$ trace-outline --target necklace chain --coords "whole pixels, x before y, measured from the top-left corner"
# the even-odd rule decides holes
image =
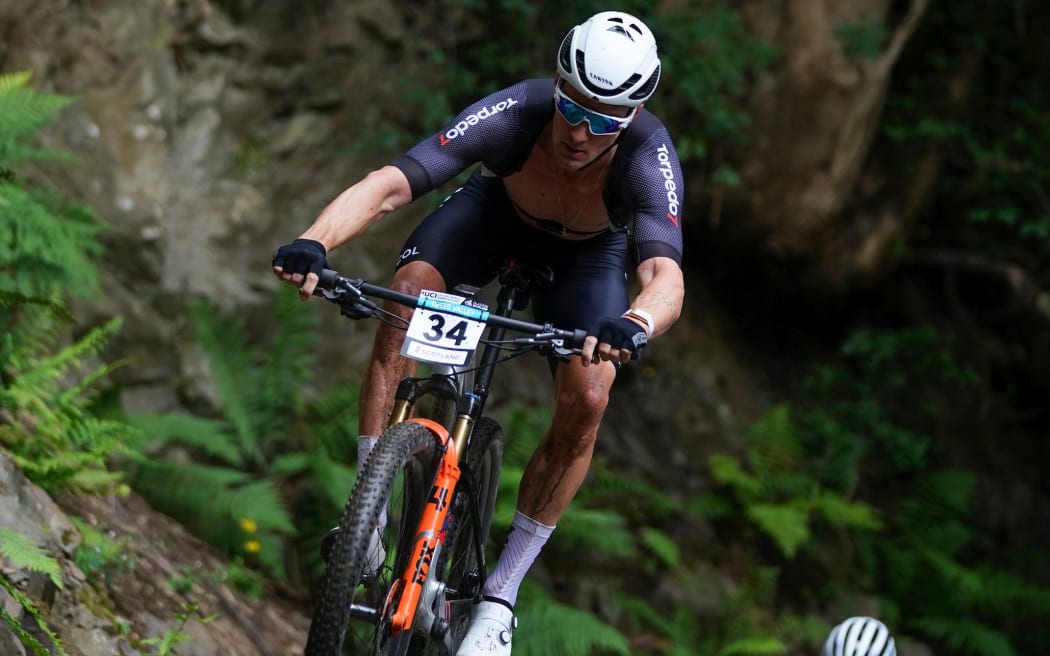
[[[561,192],[561,176],[556,167],[553,172],[555,196],[558,203],[562,237],[566,235],[568,231],[576,226],[587,207],[586,203],[581,205],[573,217],[569,218],[566,213]],[[593,180],[584,187],[586,188],[600,182],[613,157],[609,156],[606,160]],[[552,157],[556,157],[557,152],[553,128],[551,131]],[[601,152],[600,157],[608,155],[608,148]],[[587,164],[583,168],[589,166],[593,161]]]

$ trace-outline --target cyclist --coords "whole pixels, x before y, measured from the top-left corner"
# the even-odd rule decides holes
[[[470,629],[459,654],[510,654],[518,587],[583,481],[589,467],[598,429],[619,364],[636,358],[649,339],[666,331],[679,317],[684,296],[681,221],[684,176],[665,125],[642,107],[659,82],[660,64],[653,32],[640,19],[620,11],[600,12],[570,30],[560,45],[554,78],[523,80],[478,101],[464,110],[443,130],[419,143],[388,165],[372,172],[337,196],[303,234],[274,253],[273,270],[279,278],[297,286],[304,301],[312,294],[328,251],[358,236],[373,223],[479,163],[466,182],[421,222],[409,237],[397,261],[392,287],[413,295],[423,289],[442,291],[460,283],[484,286],[508,258],[548,265],[554,273],[553,285],[534,294],[533,309],[537,321],[588,329],[580,358],[553,366],[556,400],[552,424],[524,472],[509,538],[483,590],[484,600],[474,607]],[[399,356],[404,333],[380,322],[361,390],[359,461],[363,463],[385,425],[397,382],[413,372],[413,362]],[[629,300],[626,274],[633,263],[640,293]],[[407,317],[410,310],[390,306]]]
[[[885,624],[878,620],[870,617],[859,616],[849,618],[832,629],[824,645],[822,656],[896,656],[896,652],[894,640]]]

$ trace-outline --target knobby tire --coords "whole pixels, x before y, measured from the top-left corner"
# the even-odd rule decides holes
[[[382,614],[377,623],[350,618],[352,606],[358,604],[381,610],[391,588],[405,568],[418,522],[433,479],[436,463],[436,441],[430,432],[420,424],[407,422],[387,428],[360,473],[339,522],[339,529],[328,556],[324,574],[320,582],[304,656],[341,656],[345,654],[406,654],[409,648],[408,639],[387,642],[390,633]],[[385,506],[389,517],[382,536],[388,558],[376,575],[363,579],[369,542]]]

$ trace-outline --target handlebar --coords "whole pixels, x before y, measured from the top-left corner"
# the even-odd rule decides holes
[[[363,318],[374,315],[381,310],[370,298],[376,298],[394,302],[413,309],[421,305],[420,296],[405,293],[367,282],[359,278],[354,279],[345,277],[333,270],[325,269],[319,273],[319,282],[314,293],[340,306],[344,315],[354,318]],[[551,323],[540,324],[523,321],[499,314],[488,314],[484,321],[487,325],[512,331],[526,335],[513,339],[515,346],[539,349],[554,348],[558,354],[578,354],[587,335],[585,330],[556,328]]]

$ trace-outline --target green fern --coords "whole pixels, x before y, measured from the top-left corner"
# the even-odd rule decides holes
[[[47,555],[45,551],[33,543],[23,535],[6,528],[0,526],[0,554],[7,558],[15,567],[22,568],[46,574],[57,588],[62,588],[61,571],[58,562]]]
[[[295,293],[278,293],[274,299],[273,318],[277,331],[269,343],[257,380],[258,390],[250,401],[257,428],[263,435],[276,435],[289,430],[290,418],[302,415],[304,410],[302,401],[301,386],[309,378],[316,361],[317,331],[317,315],[313,310],[317,303],[305,307]],[[356,387],[353,406],[356,410]]]
[[[14,567],[46,574],[56,587],[62,588],[61,570],[58,562],[23,535],[12,530],[0,527],[0,555],[8,559]],[[33,619],[56,648],[57,654],[65,654],[59,637],[48,627],[35,603],[14,586],[6,577],[0,575],[0,585]],[[28,647],[38,656],[50,656],[51,652],[16,619],[4,608],[0,606],[0,619],[4,620],[23,644]]]
[[[552,539],[552,545],[571,553],[590,553],[592,557],[609,556],[631,558],[637,555],[638,549],[634,535],[625,518],[616,511],[593,509],[572,505],[565,513]]]
[[[18,274],[0,278],[0,289],[46,299],[56,290],[77,296],[90,296],[98,291],[98,276],[92,260],[104,251],[97,237],[106,229],[86,207],[65,200],[51,190],[0,183],[0,264]]]
[[[113,369],[115,365],[101,365],[85,370],[85,363],[99,354],[120,327],[120,319],[115,319],[95,329],[76,342],[52,354],[42,354],[24,347],[10,350],[7,373],[11,383],[0,389],[0,407],[6,408],[14,420],[0,426],[0,438],[9,448],[15,461],[31,480],[49,490],[66,489],[89,491],[111,490],[122,478],[110,470],[108,462],[111,457],[128,453],[127,442],[134,429],[123,422],[96,418],[86,410],[94,398],[95,390]]]
[[[748,444],[745,461],[726,454],[713,454],[708,461],[709,469],[715,481],[728,488],[746,517],[760,530],[771,538],[785,557],[793,558],[801,548],[814,538],[812,527],[818,517],[831,524],[859,530],[879,530],[883,526],[873,507],[863,502],[850,501],[838,493],[824,488],[808,464],[803,440],[799,439],[799,428],[794,421],[788,404],[778,404],[747,432]],[[702,509],[711,516],[710,501]],[[719,516],[730,517],[734,514],[722,512]]]
[[[519,622],[523,629],[515,634],[514,651],[515,656],[547,656],[551,654],[562,656],[589,656],[595,652],[602,653],[629,655],[630,649],[627,640],[619,631],[592,614],[557,602],[537,586],[529,584],[522,587],[523,602],[519,613]]]
[[[271,468],[274,473],[283,477],[305,476],[320,488],[333,506],[337,508],[344,505],[356,479],[356,468],[339,463],[324,453],[314,452],[312,453],[297,453],[279,457],[274,460]]]
[[[746,473],[739,460],[729,455],[716,453],[710,456],[708,460],[709,469],[715,481],[721,484],[729,486],[746,501],[750,501],[759,498],[762,483],[756,477]]]
[[[818,491],[807,499],[807,503],[813,512],[824,517],[827,522],[833,525],[846,527],[861,531],[878,531],[884,529],[884,521],[879,517],[877,509],[866,503],[846,500],[836,493],[825,491]]]
[[[778,504],[757,503],[749,505],[746,509],[746,516],[768,535],[772,538],[782,553],[788,558],[793,558],[799,547],[810,539],[811,535],[809,527],[809,514],[803,509],[791,504]]]
[[[666,656],[695,656],[706,652],[697,649],[700,642],[700,627],[693,612],[680,602],[676,602],[670,610],[655,607],[652,603],[632,595],[618,595],[615,600],[616,605],[622,612],[625,619],[621,622],[635,639],[654,645],[650,651]]]
[[[181,413],[170,413],[166,414],[144,414],[131,416],[128,421],[138,429],[135,449],[144,453],[154,452],[167,445],[177,444],[195,449],[226,464],[240,467],[244,462],[243,457],[235,438],[230,433],[228,425],[222,421]]]
[[[787,653],[788,640],[797,640],[802,620],[782,611],[776,620],[763,614],[761,609],[769,604],[775,593],[778,571],[772,568],[755,568],[749,577],[723,599],[719,609],[719,617],[706,625],[698,622],[698,615],[709,614],[692,607],[684,599],[664,598],[650,600],[623,594],[617,596],[614,602],[624,617],[620,624],[628,629],[634,639],[652,645],[646,652],[666,656],[685,656],[735,654],[776,654]]]
[[[750,637],[733,640],[718,652],[719,656],[759,656],[781,654],[787,653],[787,647],[779,639],[767,637]]]
[[[306,407],[292,428],[292,433],[308,433],[311,439],[309,445],[315,451],[318,447],[334,462],[349,464],[357,462],[357,438],[359,385],[351,381],[336,386],[320,399]],[[299,426],[309,426],[308,431]]]
[[[98,274],[92,258],[102,251],[98,236],[105,228],[85,205],[71,202],[48,188],[18,177],[14,167],[23,162],[60,156],[33,147],[30,142],[40,128],[54,118],[58,110],[70,102],[69,98],[38,93],[28,88],[29,73],[0,74],[0,269],[7,273],[0,278],[0,380],[5,375],[4,368],[15,350],[28,349],[36,354],[51,347],[57,334],[72,322],[67,300],[69,295],[88,296],[98,291]]]
[[[26,144],[27,140],[38,132],[40,128],[49,122],[57,112],[72,102],[71,98],[58,95],[38,93],[27,87],[32,75],[28,72],[18,72],[0,75],[0,165],[11,165],[23,160],[51,157],[62,157],[62,155],[30,147]]]
[[[260,437],[252,413],[251,394],[256,390],[258,353],[250,347],[242,324],[231,320],[203,301],[194,301],[188,305],[197,340],[206,354],[209,378],[215,384],[224,416],[234,428],[239,450],[245,460],[258,466],[263,462]]]
[[[1032,618],[1045,618],[1050,615],[1050,589],[1026,580],[1015,574],[983,565],[977,569],[982,582],[979,594],[968,601],[985,617]]]
[[[546,407],[538,408],[529,408],[516,404],[512,404],[500,420],[505,434],[508,438],[505,443],[504,462],[510,465],[523,467],[529,460],[545,434],[552,418],[552,410]]]
[[[911,622],[925,634],[941,641],[955,653],[973,654],[975,656],[1016,656],[1016,652],[1008,639],[1004,634],[985,625],[971,618],[964,619],[948,618],[923,618]]]
[[[652,528],[642,528],[639,540],[649,553],[653,554],[665,568],[677,568],[681,563],[681,552],[675,540],[665,532]]]
[[[134,484],[156,507],[165,509],[218,547],[243,556],[281,576],[284,572],[283,542],[305,529],[312,534],[321,528],[298,526],[292,520],[292,509],[298,518],[313,517],[318,510],[299,511],[301,502],[313,506],[320,497],[325,510],[324,529],[330,528],[354,481],[349,468],[340,462],[350,455],[344,443],[356,444],[356,437],[343,427],[333,430],[331,414],[345,412],[346,406],[356,408],[356,387],[349,396],[340,389],[336,400],[316,410],[303,401],[302,388],[312,366],[316,338],[315,321],[292,294],[277,294],[274,304],[276,332],[267,347],[252,342],[243,324],[203,301],[193,301],[188,308],[198,342],[206,357],[209,379],[214,384],[218,418],[206,418],[177,413],[131,417],[131,421],[142,431],[140,446],[153,456],[150,461],[133,463]],[[311,436],[305,418],[320,417],[318,437]],[[240,520],[249,520],[259,532],[245,536]],[[195,462],[185,463],[175,447],[188,448]]]
[[[612,471],[600,457],[596,457],[592,464],[587,484],[581,488],[574,499],[574,503],[594,507],[614,508],[632,520],[643,521],[648,523],[676,516],[684,511],[683,503],[663,490],[634,476]]]
[[[10,614],[6,609],[0,606],[0,617],[12,630],[23,645],[29,647],[35,656],[64,656],[65,652],[61,642],[58,637],[45,622],[39,610],[31,599],[26,596],[4,577],[0,575],[0,585],[33,619],[36,624],[48,637],[55,649],[54,653],[24,628],[21,622]]]
[[[285,576],[281,535],[295,535],[296,529],[285,502],[272,481],[254,478],[250,473],[229,468],[190,463],[179,463],[161,459],[148,459],[138,463],[134,475],[135,487],[158,509],[178,519],[198,535],[227,553],[240,555],[255,561],[277,576]],[[251,522],[252,530],[248,533],[243,528],[245,520]]]

